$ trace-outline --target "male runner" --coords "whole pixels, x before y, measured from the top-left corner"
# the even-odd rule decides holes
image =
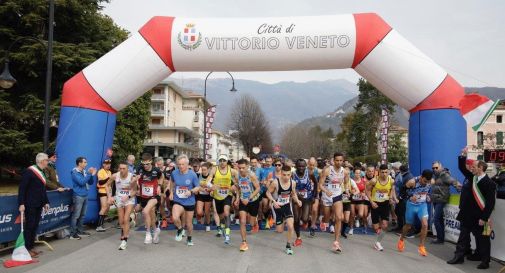
[[[276,224],[276,231],[281,234],[284,230],[284,224],[286,224],[288,229],[287,236],[287,240],[285,252],[289,255],[293,255],[293,251],[291,247],[292,234],[294,229],[293,222],[294,222],[291,204],[291,198],[299,208],[302,206],[302,201],[298,199],[295,188],[296,188],[296,183],[291,178],[292,172],[290,166],[282,166],[282,174],[280,178],[276,178],[270,185],[266,194],[268,199],[273,203],[273,213],[275,214]]]
[[[306,168],[307,164],[304,159],[298,159],[295,163],[296,170],[293,174],[293,179],[296,183],[296,190],[298,197],[302,202],[302,207],[295,206],[293,209],[294,215],[294,227],[296,234],[297,238],[294,243],[294,246],[302,246],[302,241],[300,231],[300,219],[307,226],[314,199],[314,185],[318,183],[310,177],[307,169]]]
[[[420,236],[420,243],[418,251],[421,256],[428,256],[425,247],[425,240],[427,235],[428,221],[429,216],[428,211],[427,202],[430,202],[430,198],[429,194],[431,187],[433,174],[432,170],[425,169],[420,177],[414,178],[406,182],[405,187],[407,188],[408,200],[406,205],[405,222],[400,238],[397,245],[399,251],[404,252],[404,239],[411,226],[413,225],[416,217],[421,221],[422,226]]]
[[[236,196],[236,204],[239,208],[240,226],[240,231],[242,239],[242,242],[240,246],[240,251],[248,251],[248,246],[246,238],[246,227],[248,215],[250,225],[253,226],[253,230],[257,230],[257,218],[259,206],[259,199],[260,185],[255,174],[249,171],[248,161],[245,159],[241,159],[237,161],[239,171],[236,183],[238,185],[238,189]]]
[[[237,171],[228,166],[227,157],[223,155],[221,155],[218,160],[219,163],[217,167],[212,169],[208,179],[213,182],[213,195],[216,211],[219,216],[221,224],[217,223],[218,234],[215,236],[220,237],[223,232],[223,222],[224,224],[224,230],[225,244],[230,244],[230,226],[231,222],[230,215],[230,209],[232,202],[232,187],[237,176]]]
[[[373,227],[377,235],[376,241],[374,244],[374,248],[379,251],[384,251],[381,243],[386,231],[387,231],[390,211],[390,203],[394,203],[396,199],[394,184],[394,181],[390,175],[386,163],[379,166],[379,176],[369,181],[366,190],[366,194],[371,203],[372,209],[371,214]]]
[[[121,228],[121,233],[119,250],[125,250],[127,247],[127,241],[129,236],[130,222],[130,215],[133,209],[135,202],[136,185],[137,179],[133,174],[128,171],[128,162],[121,162],[119,165],[119,172],[113,174],[107,182],[106,190],[110,206],[113,202],[116,205],[118,214],[118,221]],[[115,194],[111,192],[111,186],[113,182],[115,185]]]
[[[340,231],[341,229],[341,222],[343,218],[342,188],[342,184],[350,179],[349,176],[349,172],[343,168],[344,155],[337,151],[333,156],[334,165],[327,166],[322,172],[319,183],[322,193],[323,191],[322,197],[323,205],[325,205],[324,210],[325,215],[329,216],[330,209],[333,209],[334,213],[335,226],[335,230]],[[342,249],[339,243],[340,232],[335,232],[335,240],[333,243],[333,250],[337,253],[341,253]]]
[[[139,203],[142,209],[142,213],[146,229],[146,236],[144,242],[146,244],[159,243],[160,228],[156,226],[157,222],[156,210],[160,203],[161,184],[163,183],[163,176],[162,171],[152,165],[152,156],[148,153],[143,153],[141,163],[143,167],[138,172]],[[152,231],[154,235],[151,234]]]
[[[181,241],[183,236],[183,224],[180,217],[185,213],[185,219],[187,231],[187,246],[193,246],[194,244],[192,240],[193,222],[192,223],[195,206],[195,195],[199,192],[200,188],[199,186],[200,182],[195,172],[189,168],[189,160],[187,156],[183,154],[178,157],[176,161],[178,168],[172,172],[171,177],[170,186],[171,190],[170,191],[169,199],[173,201],[172,214],[177,231],[176,232],[175,241]]]

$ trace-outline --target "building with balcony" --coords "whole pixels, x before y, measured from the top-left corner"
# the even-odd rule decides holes
[[[144,151],[164,158],[174,158],[178,155],[182,154],[186,154],[191,157],[203,157],[203,152],[204,103],[210,108],[209,102],[204,100],[203,96],[190,91],[183,90],[172,81],[164,80],[153,89],[153,93],[151,99],[151,112],[149,128],[146,140],[144,142]]]

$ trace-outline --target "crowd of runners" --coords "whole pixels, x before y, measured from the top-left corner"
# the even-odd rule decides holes
[[[267,156],[260,160],[254,157],[249,160],[243,159],[231,163],[226,156],[219,157],[215,165],[182,155],[177,158],[175,163],[143,153],[140,166],[133,168],[131,160],[120,163],[117,172],[99,176],[98,188],[102,206],[97,231],[103,231],[103,218],[111,204],[117,208],[121,233],[119,250],[126,250],[131,224],[140,221],[140,214],[146,229],[144,244],[159,244],[161,230],[173,224],[175,228],[175,241],[182,241],[185,236],[187,246],[194,246],[193,227],[194,222],[205,226],[205,231],[210,232],[215,228],[217,237],[223,238],[225,244],[230,244],[231,224],[239,223],[241,236],[240,251],[248,251],[247,235],[275,228],[278,233],[286,232],[285,253],[293,255],[293,247],[302,247],[301,231],[307,231],[310,238],[316,236],[316,231],[334,233],[334,238],[327,244],[335,253],[342,253],[345,245],[341,239],[354,234],[356,227],[366,233],[370,221],[375,235],[374,249],[383,251],[382,241],[386,232],[397,224],[389,221],[396,222],[395,208],[401,193],[406,204],[403,228],[397,230],[400,235],[397,245],[398,252],[405,251],[404,238],[416,220],[421,223],[419,250],[419,255],[426,256],[425,243],[428,225],[428,205],[433,174],[432,170],[424,170],[419,177],[408,177],[400,190],[395,185],[395,177],[400,172],[385,165],[350,163],[346,161],[343,154],[336,152],[330,160],[312,158],[291,160]]]

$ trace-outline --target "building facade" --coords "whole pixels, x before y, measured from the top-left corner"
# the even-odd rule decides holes
[[[192,92],[183,90],[173,82],[164,80],[153,89],[153,93],[151,99],[151,114],[148,134],[144,144],[144,152],[148,152],[156,156],[173,159],[178,155],[185,154],[191,157],[203,157],[203,152],[204,102],[209,108],[210,104],[204,100],[203,96]]]

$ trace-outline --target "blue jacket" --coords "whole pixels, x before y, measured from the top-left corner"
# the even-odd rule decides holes
[[[73,184],[73,194],[82,197],[87,197],[88,193],[89,185],[93,185],[97,177],[87,173],[85,172],[87,171],[80,171],[76,168],[74,168],[71,172],[71,176]]]

